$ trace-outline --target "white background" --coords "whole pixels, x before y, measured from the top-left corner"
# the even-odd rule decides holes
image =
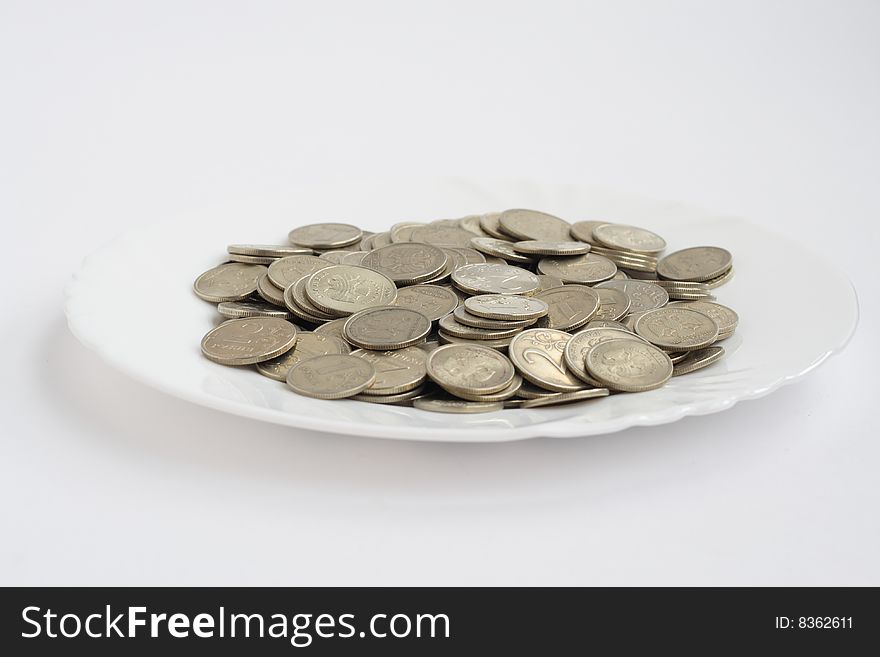
[[[0,468],[0,584],[880,584],[880,444],[876,398],[880,111],[880,2],[348,2],[0,2],[0,215],[4,232]],[[345,174],[521,177],[596,184],[740,214],[826,252],[854,280],[862,305],[862,325],[848,349],[798,384],[720,414],[584,440],[542,440],[504,445],[435,445],[337,437],[260,424],[189,405],[125,379],[78,344],[65,328],[62,289],[84,255],[127,228],[181,212]],[[766,291],[777,295],[798,282],[797,271],[780,271]],[[822,321],[823,299],[815,298],[815,321]]]

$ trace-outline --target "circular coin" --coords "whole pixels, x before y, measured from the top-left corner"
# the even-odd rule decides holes
[[[351,316],[346,322],[343,329],[345,337],[348,342],[364,349],[375,350],[396,350],[415,345],[425,340],[432,330],[432,322],[420,312],[406,308],[389,306],[363,310]]]
[[[473,402],[446,396],[434,395],[434,396],[418,398],[413,400],[412,406],[420,410],[443,413],[469,414],[493,412],[503,410],[504,407],[503,402]]]
[[[372,364],[363,359],[344,354],[330,354],[317,356],[301,362],[289,369],[286,381],[288,386],[299,394],[319,399],[331,400],[347,398],[358,394],[369,386],[375,379],[376,373]]]
[[[416,388],[426,380],[426,366],[427,354],[417,346],[403,349],[388,351],[371,351],[358,349],[352,352],[352,356],[361,358],[371,363],[376,372],[376,377],[373,383],[362,392],[367,395],[389,395],[403,393]]]
[[[462,290],[471,294],[481,294],[485,293],[500,294],[521,294],[530,297],[540,286],[537,277],[527,270],[511,265],[483,264],[472,264],[458,268],[452,275],[453,283]]]
[[[711,346],[707,348],[688,352],[686,357],[673,365],[673,376],[677,376],[690,373],[706,367],[719,360],[724,356],[724,351],[723,347],[717,346]]]
[[[500,225],[500,219],[501,213],[489,213],[481,215],[479,220],[481,229],[490,236],[499,239],[509,239],[509,236],[502,232]]]
[[[655,233],[638,227],[620,224],[605,223],[593,228],[592,232],[594,239],[603,245],[611,248],[647,254],[656,254],[661,252],[667,247],[664,239]]]
[[[473,233],[464,229],[454,226],[443,224],[430,224],[428,225],[419,227],[413,230],[411,236],[411,241],[435,245],[440,245],[456,247],[469,247],[471,239],[475,236]]]
[[[237,301],[245,299],[257,290],[257,283],[259,279],[267,270],[265,266],[231,262],[219,265],[201,274],[195,281],[193,287],[195,294],[205,301],[216,303],[227,301]]]
[[[257,282],[257,292],[263,299],[272,304],[281,307],[285,307],[284,296],[284,291],[273,284],[269,278],[268,273],[264,273],[259,278]]]
[[[232,254],[262,257],[280,258],[292,255],[308,255],[312,253],[311,249],[287,245],[269,245],[247,244],[235,244],[227,246],[227,253]]]
[[[340,248],[355,244],[362,239],[362,231],[355,226],[342,223],[321,223],[302,226],[290,231],[288,238],[291,244],[316,249],[329,249]]]
[[[221,302],[217,308],[219,313],[223,316],[229,318],[264,317],[276,317],[284,319],[290,319],[290,312],[285,309],[279,308],[272,304],[255,301],[246,301],[236,302]]]
[[[669,295],[664,288],[648,281],[632,280],[609,280],[596,285],[594,289],[616,289],[625,293],[629,298],[631,303],[628,312],[643,312],[665,306],[669,300]]]
[[[593,236],[593,230],[598,226],[607,224],[609,222],[597,221],[579,221],[571,225],[571,237],[580,241],[591,244],[598,244]]]
[[[554,242],[534,240],[516,242],[512,245],[514,252],[526,255],[561,256],[567,256],[582,255],[588,253],[591,248],[589,244],[577,241],[570,241]]]
[[[436,321],[453,311],[459,304],[458,296],[451,289],[433,285],[414,285],[400,289],[393,305],[418,311],[432,321]]]
[[[584,384],[566,369],[564,361],[565,347],[572,336],[562,331],[550,329],[527,329],[512,339],[509,349],[509,355],[520,374],[527,380],[540,387],[557,392],[570,392],[584,388]]]
[[[397,292],[396,286],[388,277],[381,273],[368,268],[348,265],[334,265],[316,272],[305,282],[305,291],[310,301],[322,311],[338,316],[350,315],[367,308],[386,306],[394,302]]]
[[[540,273],[557,277],[565,283],[574,283],[590,285],[611,279],[617,271],[617,267],[612,261],[604,257],[590,253],[586,255],[562,258],[550,257],[541,259],[538,263],[537,268]]]
[[[460,389],[453,391],[447,391],[451,394],[465,400],[477,402],[494,402],[506,400],[514,396],[522,385],[523,381],[521,375],[515,374],[511,383],[505,388],[498,392],[489,394],[474,394],[468,390]]]
[[[537,294],[536,298],[548,303],[549,311],[547,317],[541,321],[546,322],[547,328],[565,331],[572,331],[581,327],[591,320],[599,310],[600,301],[598,292],[582,285],[567,285],[543,291]]]
[[[586,355],[590,349],[601,342],[618,339],[631,339],[644,342],[644,340],[628,331],[615,328],[589,328],[576,333],[566,345],[564,355],[565,364],[572,373],[583,381],[592,385],[601,387],[603,385],[588,374],[585,363]]]
[[[470,313],[477,316],[493,320],[505,320],[516,321],[535,320],[548,314],[549,306],[546,302],[536,297],[525,297],[516,295],[494,294],[472,296],[465,300],[464,307]]]
[[[667,307],[649,311],[639,316],[634,325],[635,332],[652,344],[672,351],[690,351],[708,346],[718,338],[718,325],[708,316],[695,310],[678,306],[665,306]]]
[[[525,328],[534,324],[536,320],[531,319],[527,320],[503,320],[489,319],[472,314],[463,306],[457,306],[452,314],[456,321],[465,326],[484,329],[518,329]]]
[[[344,341],[343,327],[348,318],[341,318],[329,321],[318,326],[314,329],[314,333],[325,336],[332,336]]]
[[[600,387],[573,392],[563,393],[556,393],[540,398],[530,400],[526,400],[519,406],[522,408],[533,408],[566,404],[596,398],[608,396],[610,392],[608,388]]]
[[[268,275],[271,282],[277,287],[283,290],[304,277],[322,269],[332,266],[332,263],[318,257],[309,255],[296,255],[282,258],[269,265]]]
[[[626,315],[630,308],[631,302],[626,293],[618,289],[610,288],[595,289],[599,296],[599,308],[595,315],[596,319],[614,321],[618,320]]]
[[[499,223],[504,232],[515,237],[520,240],[535,240],[560,242],[569,240],[571,227],[569,223],[555,216],[546,213],[525,209],[510,209],[501,213]]]
[[[283,319],[270,317],[252,317],[254,318],[230,319],[207,333],[201,341],[201,352],[210,360],[225,365],[247,365],[269,360],[283,354],[293,348],[297,340],[297,330],[293,324]]]
[[[474,237],[471,241],[471,246],[478,251],[484,254],[501,258],[507,261],[522,264],[529,264],[533,262],[533,258],[516,252],[511,242],[489,237]]]
[[[660,349],[642,341],[627,339],[600,342],[587,352],[585,360],[586,368],[590,376],[611,389],[626,392],[642,392],[661,387],[669,380],[673,371],[673,365],[668,355]]]
[[[296,364],[316,356],[327,354],[347,354],[350,350],[349,345],[341,339],[331,336],[321,335],[311,332],[303,331],[298,333],[295,347],[279,357],[266,361],[257,363],[256,368],[259,373],[277,381],[286,382],[288,371]]]
[[[683,249],[670,254],[660,260],[657,266],[657,272],[662,278],[679,281],[689,281],[704,282],[722,275],[732,266],[732,256],[730,252],[723,248],[707,246]]]
[[[738,324],[739,318],[736,312],[730,308],[718,303],[707,301],[689,301],[675,305],[678,307],[683,307],[698,311],[708,316],[717,324],[719,331],[719,337],[723,335],[726,336],[732,333],[736,328]]]
[[[450,314],[440,319],[439,324],[440,330],[449,335],[468,339],[479,340],[493,340],[511,337],[517,334],[523,327],[507,328],[482,328],[461,324],[455,318],[454,314]]]
[[[410,285],[427,280],[437,275],[445,268],[448,257],[442,250],[429,244],[413,243],[394,243],[368,253],[361,262],[362,266],[370,268],[383,274],[399,285]]]
[[[430,353],[426,364],[428,376],[439,385],[448,390],[464,390],[473,394],[487,395],[501,391],[510,385],[514,378],[515,372],[513,365],[505,356],[490,348],[472,345],[452,344],[443,346]]]

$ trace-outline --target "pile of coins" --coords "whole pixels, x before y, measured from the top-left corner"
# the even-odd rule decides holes
[[[202,354],[216,363],[237,366],[253,365],[260,374],[287,384],[294,392],[320,399],[352,399],[372,403],[405,405],[436,412],[473,413],[564,404],[621,392],[643,392],[663,386],[671,377],[692,372],[716,362],[725,352],[717,343],[733,334],[739,319],[733,310],[716,302],[712,291],[733,277],[732,256],[726,249],[712,246],[690,247],[664,256],[666,240],[649,230],[616,223],[586,220],[571,224],[555,216],[532,210],[517,209],[428,223],[400,222],[386,232],[370,233],[345,223],[312,224],[291,230],[288,245],[229,245],[226,262],[198,276],[193,287],[198,297],[215,304],[224,321],[206,334],[201,343]]]

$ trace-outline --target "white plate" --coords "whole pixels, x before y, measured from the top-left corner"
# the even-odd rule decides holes
[[[721,411],[741,400],[756,398],[804,376],[848,342],[858,321],[858,305],[852,285],[832,264],[787,239],[745,221],[682,205],[581,187],[514,182],[477,183],[459,180],[342,183],[294,191],[281,197],[257,199],[156,224],[127,233],[87,258],[67,290],[67,316],[72,332],[109,363],[142,382],[180,398],[230,413],[280,424],[335,433],[412,440],[501,442],[535,437],[576,437],[612,432],[633,426],[668,423],[685,416]],[[428,413],[411,408],[382,406],[352,401],[321,401],[303,397],[248,368],[229,368],[211,363],[200,355],[199,341],[218,319],[213,306],[194,297],[190,284],[200,272],[224,260],[225,246],[232,242],[283,243],[290,227],[319,221],[344,220],[378,232],[399,221],[416,221],[494,211],[508,207],[533,207],[573,220],[596,219],[633,223],[656,231],[667,239],[670,250],[705,244],[724,246],[734,254],[735,277],[716,291],[719,301],[737,310],[741,320],[736,334],[724,343],[727,358],[697,373],[674,379],[662,389],[642,394],[624,394],[575,405],[467,416]]]

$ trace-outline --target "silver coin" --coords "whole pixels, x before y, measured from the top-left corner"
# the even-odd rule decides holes
[[[356,251],[344,250],[335,250],[333,251],[328,251],[321,253],[318,257],[334,264],[343,264],[345,258],[353,253],[357,253]]]
[[[598,288],[594,290],[599,296],[599,308],[595,315],[595,318],[613,321],[617,321],[626,315],[630,308],[631,302],[626,293],[618,289],[610,288]]]
[[[441,330],[438,333],[438,338],[441,344],[448,344],[471,345],[494,349],[502,352],[507,350],[513,337],[497,339],[485,339],[477,340],[470,338],[466,338],[450,335]]]
[[[528,256],[566,256],[583,255],[589,252],[591,247],[587,243],[576,241],[567,241],[555,242],[535,240],[515,242],[512,246],[515,252],[521,254]]]
[[[560,279],[556,277],[540,274],[536,277],[538,277],[540,286],[539,291],[542,291],[556,287],[560,287],[564,285],[564,282]]]
[[[668,355],[659,348],[645,342],[631,339],[601,341],[587,352],[585,359],[586,368],[589,375],[610,389],[625,392],[643,392],[658,388],[664,385],[672,375],[673,365]]]
[[[468,231],[479,237],[484,237],[488,236],[482,229],[481,224],[480,226],[481,215],[469,215],[459,219],[459,226],[463,229]]]
[[[400,222],[392,226],[389,232],[392,243],[401,243],[410,242],[412,233],[415,229],[426,225],[428,225],[422,222]]]
[[[657,234],[642,228],[620,224],[605,223],[593,228],[593,238],[601,244],[610,248],[648,254],[656,254],[662,252],[666,247],[666,241]]]
[[[280,382],[286,382],[288,372],[292,367],[300,362],[319,355],[328,354],[347,354],[350,350],[349,345],[341,339],[331,336],[319,335],[315,333],[303,331],[298,333],[295,346],[283,355],[270,360],[257,363],[256,368],[259,373]]]
[[[431,224],[414,229],[411,236],[412,241],[435,245],[440,245],[456,247],[469,247],[474,234],[471,232],[456,226],[440,224]]]
[[[565,347],[564,360],[568,370],[581,380],[589,384],[599,387],[604,385],[591,377],[586,369],[585,361],[586,355],[595,345],[605,341],[617,339],[631,339],[644,342],[644,340],[628,331],[615,328],[593,328],[583,330],[573,335]]]
[[[463,256],[465,261],[464,264],[481,264],[486,262],[486,258],[485,255],[474,249],[469,247],[454,247],[453,250]]]
[[[228,254],[228,260],[232,262],[251,264],[269,265],[280,258],[265,256],[260,256],[237,254]]]
[[[489,213],[487,214],[480,215],[480,226],[482,230],[490,236],[499,239],[510,239],[510,236],[506,235],[501,229],[500,224],[500,219],[501,213]]]
[[[308,278],[304,289],[311,303],[324,312],[340,316],[350,315],[366,308],[388,306],[396,300],[397,289],[393,281],[383,274],[368,268],[348,265],[335,265],[320,270]]]
[[[548,303],[536,297],[525,297],[516,295],[496,294],[479,295],[468,298],[464,301],[464,307],[470,314],[492,320],[513,321],[535,320],[548,314],[550,309]]]
[[[504,401],[514,396],[522,385],[523,381],[521,375],[515,374],[513,379],[507,387],[495,393],[487,394],[476,394],[466,389],[446,390],[452,395],[469,401],[480,402],[493,402]]]
[[[708,366],[721,359],[725,353],[723,347],[717,346],[711,346],[703,349],[687,352],[687,356],[673,365],[673,376],[677,376],[693,372]]]
[[[458,296],[451,289],[435,285],[414,285],[399,289],[397,297],[393,305],[418,311],[432,321],[436,321],[455,310],[459,302]]]
[[[571,227],[569,223],[555,216],[546,213],[524,209],[510,209],[501,213],[499,224],[504,232],[515,237],[519,240],[535,240],[560,242],[569,240]]]
[[[513,365],[507,358],[493,349],[478,346],[453,344],[440,347],[429,354],[426,365],[428,377],[447,390],[464,390],[474,394],[486,395],[498,392],[508,387],[514,378],[515,372]]]
[[[234,254],[250,256],[261,256],[275,258],[280,258],[292,255],[308,255],[312,253],[311,249],[289,245],[237,244],[232,244],[227,247],[228,254]]]
[[[707,301],[688,301],[680,304],[676,304],[677,307],[685,307],[702,313],[708,316],[717,324],[720,334],[728,335],[734,331],[738,325],[739,319],[738,314],[730,308],[718,303]]]
[[[464,326],[483,329],[519,329],[526,328],[534,324],[536,320],[532,319],[526,320],[505,320],[489,319],[472,314],[463,306],[459,306],[453,310],[452,314],[456,321]]]
[[[537,269],[542,274],[553,276],[560,279],[565,283],[571,283],[592,285],[612,278],[617,271],[617,266],[610,259],[590,253],[582,256],[564,257],[551,257],[543,258],[538,262]]]
[[[583,326],[596,316],[599,309],[600,301],[598,293],[593,289],[580,285],[564,285],[566,286],[546,290],[537,294],[535,298],[545,302],[549,308],[549,314],[540,322],[545,322],[547,328],[565,331],[573,331]]]
[[[530,272],[521,268],[510,265],[480,264],[459,267],[452,275],[453,283],[459,288],[471,294],[518,294],[530,297],[539,287],[539,282],[536,276]]]
[[[328,321],[332,320],[337,316],[326,312],[313,305],[306,292],[306,285],[308,281],[308,277],[304,277],[289,287],[285,291],[285,304],[291,312],[296,313],[298,309],[304,312],[307,316],[318,319],[320,321]]]
[[[509,349],[509,355],[517,370],[525,379],[540,387],[557,392],[569,392],[585,388],[584,384],[565,368],[564,357],[565,347],[572,336],[566,332],[550,329],[527,329],[512,339]]]
[[[254,265],[239,263],[225,263],[203,273],[194,281],[193,288],[196,295],[203,300],[215,303],[244,300],[257,290],[257,283],[260,277],[268,271],[264,265]]]
[[[219,303],[217,308],[220,315],[229,318],[264,317],[276,317],[284,319],[290,319],[290,313],[285,309],[279,308],[272,304],[256,301],[244,300],[246,301],[228,302],[223,302]]]
[[[257,281],[257,291],[258,295],[268,302],[276,306],[285,307],[284,296],[284,291],[273,284],[268,277],[268,273],[263,273]]]
[[[616,321],[604,320],[590,320],[584,327],[584,329],[599,328],[612,328],[621,330],[631,334],[631,335],[635,335],[624,323]]]
[[[360,242],[362,238],[362,231],[354,225],[341,223],[320,223],[298,227],[289,232],[288,238],[291,244],[316,249],[327,249],[342,248]]]
[[[314,329],[314,333],[324,336],[332,336],[344,341],[343,327],[348,318],[342,318],[338,319],[332,320],[318,326]]]
[[[508,338],[517,334],[523,327],[507,328],[481,328],[465,325],[458,322],[455,318],[454,314],[449,314],[439,320],[439,328],[448,335],[469,339],[478,340],[490,340]]]
[[[635,280],[609,280],[596,285],[594,289],[616,289],[625,293],[630,298],[629,312],[642,312],[662,307],[668,303],[669,296],[666,290],[662,287],[650,282]]]
[[[527,381],[524,381],[522,385],[515,395],[523,399],[535,399],[547,397],[550,397],[559,393],[535,386]]]
[[[426,394],[427,386],[423,385],[414,389],[400,393],[383,395],[368,394],[362,393],[349,399],[375,404],[410,406],[410,401]]]
[[[427,376],[426,366],[427,354],[421,349],[417,347],[410,347],[404,349],[384,351],[354,350],[351,355],[366,360],[372,364],[376,372],[375,380],[370,386],[363,390],[363,394],[370,395],[387,395],[403,393],[419,387],[425,380]]]
[[[531,264],[535,260],[530,256],[523,255],[515,251],[511,242],[488,237],[474,237],[471,241],[471,246],[478,251],[484,254],[501,258],[509,262],[521,264]]]
[[[605,225],[609,222],[599,221],[580,221],[572,224],[570,232],[572,238],[590,244],[598,244],[593,236],[593,230],[600,225]]]
[[[691,281],[702,282],[716,278],[724,274],[732,266],[732,255],[725,249],[717,247],[705,246],[701,247],[693,247],[674,252],[665,257],[658,263],[657,272],[662,278],[680,281]]]
[[[503,410],[504,406],[503,402],[472,402],[448,396],[434,395],[429,397],[425,397],[413,400],[412,405],[417,409],[426,411],[444,413],[464,414],[485,413]]]
[[[293,324],[283,319],[270,317],[254,317],[241,319],[230,319],[207,333],[202,340],[201,349],[204,356],[210,360],[225,365],[248,365],[272,359],[292,349],[297,342],[297,330]]]
[[[414,243],[394,243],[373,251],[363,258],[361,265],[382,273],[398,285],[411,285],[433,278],[445,268],[448,258],[444,251],[428,244]]]
[[[634,325],[635,332],[656,346],[675,351],[686,351],[698,349],[708,346],[718,338],[718,326],[710,317],[698,311],[677,306],[667,306],[662,308],[645,312],[639,316]]]
[[[276,261],[269,266],[268,273],[269,280],[278,288],[283,290],[304,277],[322,269],[332,266],[331,263],[316,256],[306,255],[295,255],[286,257]]]
[[[286,383],[294,391],[302,395],[325,400],[342,399],[359,394],[374,381],[376,374],[372,364],[362,359],[345,354],[330,354],[317,356],[301,362],[291,368],[288,373]]]
[[[531,408],[560,405],[572,403],[590,399],[608,396],[610,392],[608,388],[601,387],[565,393],[557,393],[541,398],[530,400],[525,400],[518,406],[522,408]]]
[[[432,330],[431,320],[414,310],[389,306],[363,310],[351,316],[344,326],[344,334],[347,341],[363,349],[380,351],[402,349],[423,342]]]

